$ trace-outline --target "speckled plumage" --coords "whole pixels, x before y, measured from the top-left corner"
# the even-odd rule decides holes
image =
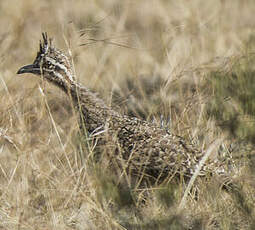
[[[192,176],[197,167],[198,163],[204,154],[192,145],[191,143],[187,142],[182,138],[156,126],[157,125],[135,118],[131,118],[120,114],[110,108],[106,104],[87,88],[76,82],[69,59],[65,54],[53,47],[51,40],[48,41],[47,34],[43,33],[43,42],[40,42],[40,48],[36,58],[33,64],[22,67],[17,74],[27,73],[31,73],[42,76],[59,87],[71,96],[73,102],[80,114],[81,122],[90,138],[96,138],[104,140],[114,146],[114,157],[118,160],[127,162],[128,167],[132,174],[138,174],[142,172],[142,174],[155,179],[165,179],[174,175],[188,177]],[[207,161],[198,174],[203,175],[210,173],[217,172],[219,165],[218,163]]]

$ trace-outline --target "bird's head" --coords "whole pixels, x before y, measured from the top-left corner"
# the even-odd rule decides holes
[[[37,75],[42,76],[49,81],[59,86],[61,86],[74,82],[74,77],[71,63],[68,57],[62,52],[56,49],[52,44],[52,39],[48,39],[47,33],[42,33],[43,40],[40,41],[39,50],[33,64],[27,65],[22,67],[18,70],[17,74],[30,73]]]

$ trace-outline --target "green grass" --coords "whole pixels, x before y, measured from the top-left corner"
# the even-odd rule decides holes
[[[236,139],[250,142],[254,145],[255,139],[254,125],[255,119],[255,81],[254,79],[255,73],[253,69],[254,61],[254,55],[247,55],[236,61],[236,62],[230,72],[211,72],[208,78],[208,82],[211,87],[212,97],[210,103],[207,104],[207,110],[208,118],[214,118],[221,129],[229,131],[227,133]]]

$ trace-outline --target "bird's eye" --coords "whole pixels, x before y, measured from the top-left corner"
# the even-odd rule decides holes
[[[53,66],[51,62],[50,61],[46,61],[46,63],[45,63],[48,69],[53,69]]]

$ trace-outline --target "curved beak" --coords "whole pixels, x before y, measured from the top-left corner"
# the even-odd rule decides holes
[[[17,74],[30,73],[36,74],[40,74],[41,73],[40,68],[41,67],[39,67],[35,64],[29,64],[31,65],[27,65],[20,68],[17,72]]]

